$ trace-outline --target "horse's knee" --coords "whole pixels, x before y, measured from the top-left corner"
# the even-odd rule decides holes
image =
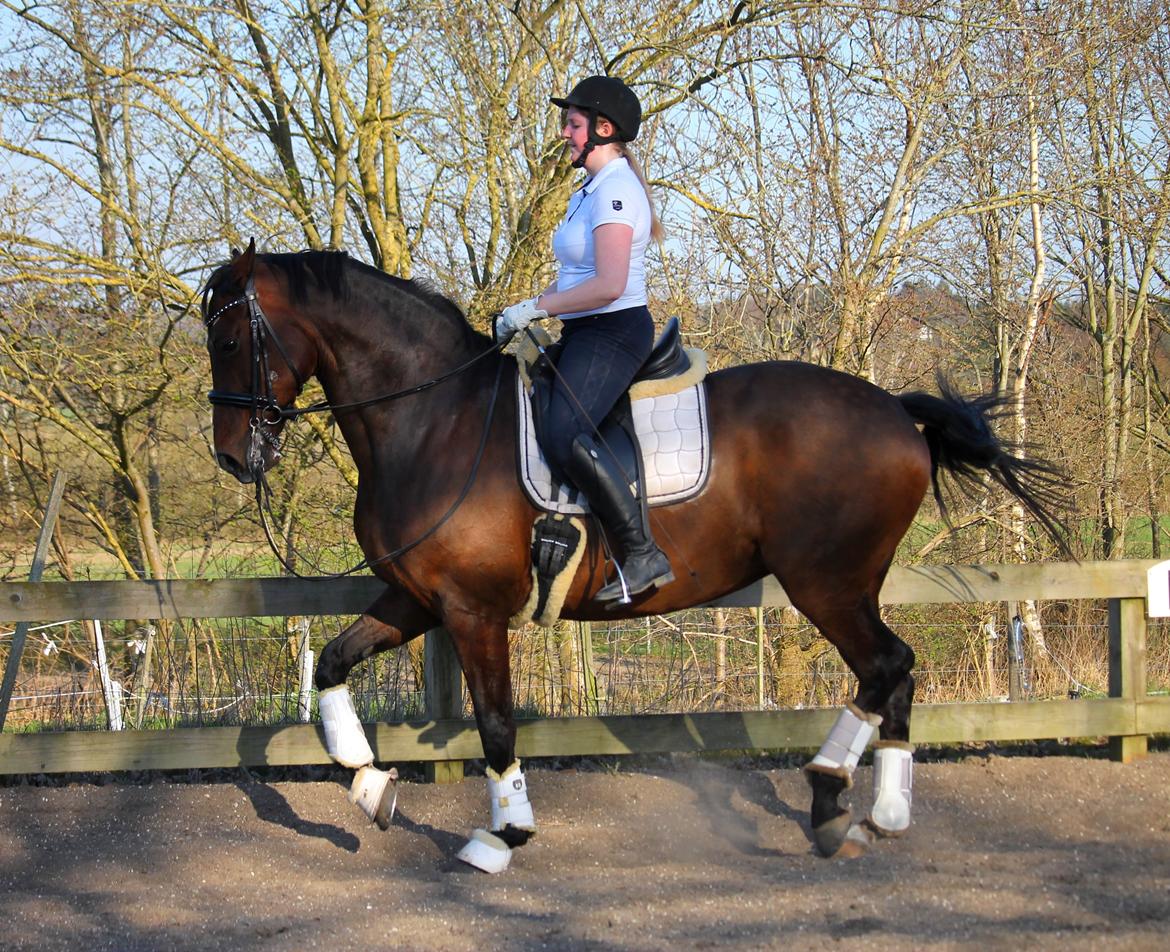
[[[402,643],[404,639],[399,631],[366,614],[361,617],[325,645],[318,661],[314,680],[319,691],[343,684],[354,666],[372,655]]]

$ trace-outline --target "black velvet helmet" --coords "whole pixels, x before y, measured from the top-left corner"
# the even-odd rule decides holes
[[[563,109],[571,106],[590,113],[591,117],[602,116],[611,121],[618,132],[614,139],[626,142],[633,141],[638,135],[642,113],[641,106],[637,96],[622,80],[615,77],[596,75],[581,80],[568,95],[562,98],[552,97],[551,102]]]

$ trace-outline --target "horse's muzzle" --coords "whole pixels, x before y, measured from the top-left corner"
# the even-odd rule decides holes
[[[242,483],[246,484],[250,484],[255,481],[255,477],[249,468],[241,464],[239,461],[229,454],[220,452],[216,454],[216,459],[219,466]]]

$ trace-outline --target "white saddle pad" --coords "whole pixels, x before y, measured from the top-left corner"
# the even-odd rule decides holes
[[[705,484],[710,469],[710,447],[705,387],[701,382],[674,393],[633,400],[631,404],[635,428],[642,451],[649,505],[658,506],[682,501],[700,492]],[[534,505],[546,511],[578,515],[588,511],[588,503],[575,488],[556,483],[537,442],[530,400],[521,374],[517,376],[517,390],[519,430],[519,461],[521,482],[527,495]]]

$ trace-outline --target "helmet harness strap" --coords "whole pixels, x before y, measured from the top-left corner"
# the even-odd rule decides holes
[[[587,158],[597,145],[623,141],[620,136],[616,134],[605,137],[597,135],[597,120],[599,115],[596,109],[586,109],[588,116],[588,136],[580,154],[571,164],[573,168],[584,168]],[[616,126],[608,117],[604,117],[613,125],[616,131]]]

